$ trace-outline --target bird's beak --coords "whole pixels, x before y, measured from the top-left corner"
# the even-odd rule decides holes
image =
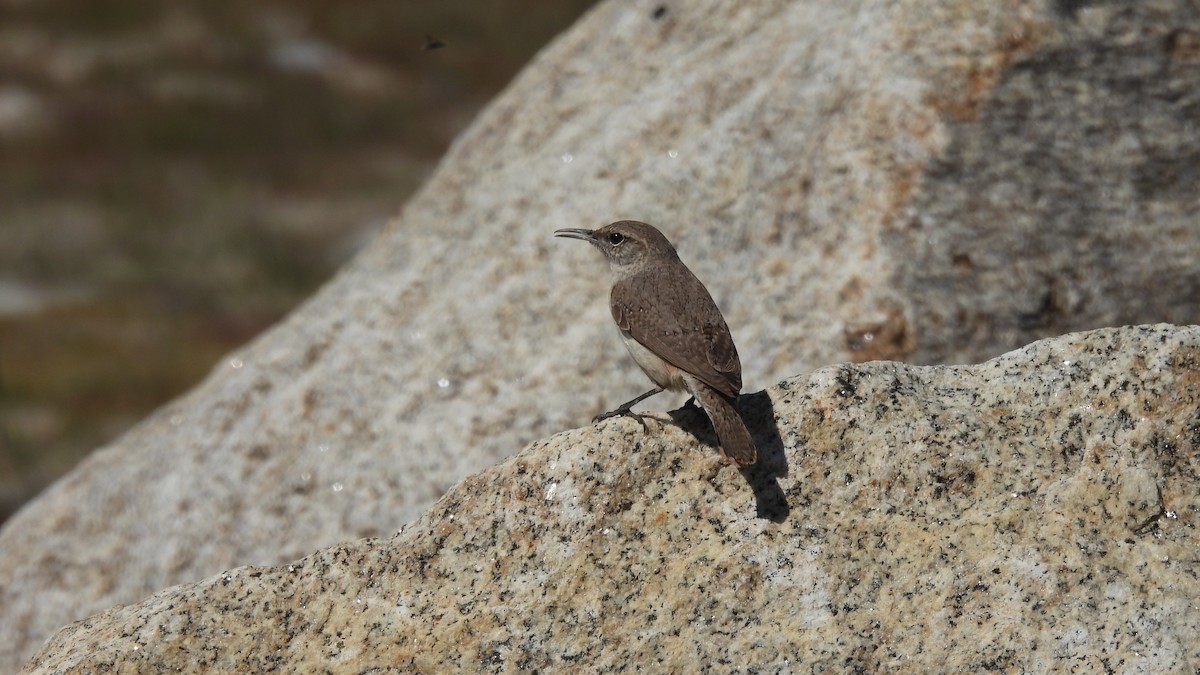
[[[582,240],[594,243],[594,231],[585,229],[569,228],[565,229],[560,229],[555,231],[554,236],[558,237],[573,238]]]

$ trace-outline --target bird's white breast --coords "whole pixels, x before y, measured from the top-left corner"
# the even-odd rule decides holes
[[[630,335],[621,330],[621,335],[626,347],[636,362],[651,380],[658,386],[668,390],[677,391],[682,391],[686,389],[682,371],[669,363],[638,342]]]

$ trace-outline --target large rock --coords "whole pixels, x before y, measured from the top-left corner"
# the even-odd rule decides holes
[[[1195,569],[1200,527],[1200,327],[1144,326],[1069,335],[1041,342],[980,365],[919,367],[886,362],[831,367],[782,383],[747,402],[764,465],[740,474],[712,446],[712,433],[699,413],[615,420],[558,435],[460,483],[420,519],[392,537],[338,545],[281,568],[245,567],[99,615],[61,631],[31,664],[27,672],[223,672],[310,671],[529,672],[577,669],[606,672],[641,667],[658,672],[818,672],[1106,671],[1111,672],[1190,672],[1200,661],[1200,586]]]
[[[635,217],[661,226],[722,305],[741,349],[748,390],[833,362],[874,359],[961,362],[987,358],[1043,335],[1106,324],[1157,321],[1192,322],[1200,313],[1200,237],[1195,214],[1200,211],[1200,17],[1193,2],[758,2],[607,2],[545,50],[455,145],[431,181],[363,255],[282,324],[220,364],[206,382],[100,452],[9,522],[0,539],[0,670],[10,669],[58,626],[106,607],[243,564],[277,564],[339,541],[395,532],[462,477],[641,391],[646,382],[616,341],[603,298],[605,271],[593,252],[550,238],[553,229]],[[739,561],[722,580],[765,594]],[[697,639],[712,632],[707,620],[678,628]],[[871,585],[846,589],[854,605]],[[945,474],[952,497],[964,479]]]

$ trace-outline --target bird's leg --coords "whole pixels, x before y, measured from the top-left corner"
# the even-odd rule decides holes
[[[612,417],[633,415],[631,408],[638,403],[649,397],[664,391],[663,388],[657,387],[625,403],[613,410],[599,415],[593,418],[593,423],[595,423]]]

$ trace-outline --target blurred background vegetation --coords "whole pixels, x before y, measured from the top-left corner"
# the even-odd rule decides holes
[[[277,0],[269,3],[213,0],[0,0],[0,521],[86,455],[201,379],[219,358],[273,323],[312,292],[359,249],[423,181],[453,138],[541,47],[576,20],[595,0]]]

